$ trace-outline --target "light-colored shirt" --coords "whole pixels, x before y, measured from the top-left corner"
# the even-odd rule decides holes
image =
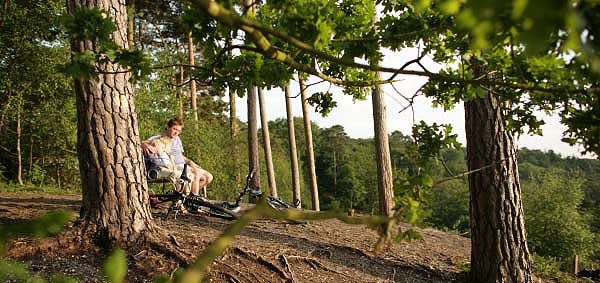
[[[177,136],[173,138],[172,137],[171,151],[171,155],[173,158],[174,163],[177,165],[186,163],[183,153],[184,151],[181,139]]]
[[[177,136],[171,139],[171,149],[170,154],[173,159],[175,165],[185,164],[186,162],[183,153],[184,151],[181,139]],[[171,162],[167,153],[163,151],[160,155],[156,154],[152,154],[150,158],[158,159],[162,162],[163,160],[165,165]],[[153,136],[147,139],[147,141],[151,141],[165,136],[165,132]]]

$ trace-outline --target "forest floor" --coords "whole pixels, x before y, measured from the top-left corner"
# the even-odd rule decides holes
[[[210,282],[416,282],[463,282],[465,271],[469,267],[470,240],[466,238],[431,229],[418,229],[423,239],[393,244],[377,255],[372,252],[379,235],[364,225],[349,225],[337,220],[313,221],[301,224],[294,224],[281,220],[261,219],[250,224],[235,239],[231,247],[214,262],[210,270]],[[41,241],[18,237],[9,242],[6,257],[23,263],[34,273],[44,276],[59,273],[77,279],[81,282],[105,282],[102,273],[102,265],[106,255],[100,249],[83,245],[79,248],[69,249],[36,249],[32,252],[31,246],[40,245]],[[186,214],[165,220],[166,209],[153,209],[155,220],[193,261],[194,255],[199,255],[228,225],[228,221],[210,217]],[[19,223],[55,209],[67,209],[78,212],[81,204],[81,195],[60,195],[40,193],[1,193],[0,198],[0,224]],[[152,282],[153,276],[172,272],[178,264],[151,250],[145,250],[134,255],[129,255],[127,282]]]

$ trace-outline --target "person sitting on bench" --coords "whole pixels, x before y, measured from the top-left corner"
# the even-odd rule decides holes
[[[202,188],[203,196],[201,197],[206,197],[205,192],[207,185],[211,183],[213,179],[213,175],[199,166],[194,162],[183,155],[183,146],[179,135],[183,128],[183,123],[181,119],[177,118],[168,120],[166,129],[163,133],[153,136],[142,142],[142,149],[145,155],[151,160],[156,158],[165,161],[163,153],[167,154],[173,169],[173,173],[172,177],[176,178],[180,178],[182,174],[185,165],[187,165],[187,176],[191,181],[191,191],[192,197],[200,197],[200,188]]]
[[[162,180],[167,179],[173,182],[177,181],[175,174],[175,166],[174,161],[170,154],[171,140],[168,136],[160,136],[160,137],[148,140],[143,143],[147,143],[156,150],[156,153],[145,153],[144,157],[148,174],[148,179],[153,181],[156,180]]]

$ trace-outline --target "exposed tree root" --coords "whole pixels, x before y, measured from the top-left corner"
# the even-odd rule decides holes
[[[285,255],[281,254],[279,257],[280,259],[283,263],[290,274],[290,276],[291,282],[295,282],[294,275],[290,265]]]
[[[223,273],[223,274],[227,279],[228,282],[235,283],[241,283],[241,280],[240,282],[238,278],[233,275],[228,273]]]
[[[252,279],[248,277],[242,272],[241,272],[236,268],[224,262],[219,263],[222,264],[238,274],[246,280],[246,282],[256,282],[256,280],[252,280]],[[241,282],[239,279],[232,274],[231,273],[221,272],[226,276],[230,276],[231,278],[232,279],[228,278],[228,280],[237,280],[233,282]],[[257,279],[259,278],[254,277]]]
[[[10,242],[7,251],[7,256],[11,258],[23,258],[40,254],[55,252],[61,254],[71,254],[79,251],[84,250],[108,253],[111,248],[106,245],[108,239],[101,239],[104,235],[98,232],[94,225],[88,225],[77,221],[76,224],[66,229],[54,237],[38,240],[25,239],[21,240],[17,239]],[[185,253],[175,237],[171,235],[168,236],[160,227],[154,225],[149,230],[141,234],[133,241],[125,243],[123,247],[135,262],[135,266],[150,275],[162,269],[160,268],[148,268],[158,263],[162,263],[165,271],[173,267],[180,266],[186,266],[190,264],[193,255]]]
[[[313,268],[314,269],[322,269],[326,271],[338,274],[343,276],[347,276],[347,275],[341,272],[328,267],[316,259],[310,257],[294,256],[290,255],[289,258],[305,262],[307,264]]]
[[[237,247],[236,247],[232,249],[236,253],[244,256],[248,258],[249,259],[254,260],[258,262],[269,269],[273,271],[283,278],[287,281],[291,281],[291,278],[289,278],[285,271],[284,271],[279,267],[275,264],[251,251],[245,251]]]

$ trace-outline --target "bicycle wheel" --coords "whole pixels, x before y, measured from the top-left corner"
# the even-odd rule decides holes
[[[239,215],[234,212],[233,211],[222,206],[217,204],[214,204],[207,202],[201,204],[201,206],[208,208],[207,213],[211,216],[223,219],[230,220],[235,220],[239,218]]]
[[[278,210],[282,210],[287,209],[293,207],[290,205],[278,198],[273,197],[269,197],[267,201],[268,204],[274,209]]]

